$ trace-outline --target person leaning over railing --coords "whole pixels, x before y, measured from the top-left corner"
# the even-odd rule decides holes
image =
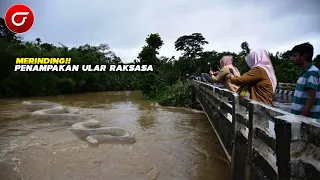
[[[273,106],[273,99],[277,83],[277,81],[272,63],[269,54],[266,50],[262,49],[257,49],[251,51],[245,58],[245,60],[250,69],[247,73],[239,77],[236,77],[231,74],[228,74],[227,77],[231,82],[236,85],[241,86],[237,92],[241,95],[243,91],[247,90],[250,95],[245,95],[253,100],[254,100]]]
[[[209,79],[209,82],[218,83],[223,83],[225,88],[226,88],[234,92],[235,92],[238,90],[239,86],[236,85],[231,83],[228,79],[224,78],[230,73],[237,77],[241,76],[239,71],[233,64],[233,57],[231,56],[224,56],[220,61],[220,66],[222,67],[219,72],[216,72],[210,71],[210,75],[209,75],[206,73],[202,73],[201,76],[202,77],[206,79]]]
[[[295,90],[292,101],[291,109],[291,113],[298,115],[302,115],[320,120],[320,79],[319,70],[312,62],[313,53],[314,50],[312,45],[308,43],[304,43],[295,46],[291,51],[292,55],[291,58],[293,63],[301,69],[302,71],[297,81]]]

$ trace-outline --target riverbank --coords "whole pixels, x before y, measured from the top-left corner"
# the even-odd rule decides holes
[[[149,100],[158,102],[161,106],[168,106],[181,107],[190,108],[191,102],[191,83],[188,81],[182,82],[184,81],[178,81],[177,83],[171,86],[168,86],[164,88],[163,89],[161,92],[157,93],[155,97],[147,98]]]
[[[159,85],[155,88],[148,92],[143,93],[144,95],[144,99],[156,102],[163,106],[167,106],[182,107],[189,108],[191,101],[191,85],[189,81],[184,81],[180,80],[174,84],[170,86],[166,86],[165,84]],[[52,93],[53,91],[52,89],[47,93],[44,92],[47,87],[40,88],[42,93],[37,94],[32,91],[37,91],[39,88],[35,90],[29,88],[31,87],[21,88],[24,86],[18,86],[14,87],[14,89],[12,85],[7,87],[10,89],[7,89],[5,94],[0,94],[0,99],[25,98],[40,97],[38,98],[49,96],[69,95],[76,94],[90,93],[99,92],[103,92],[126,91],[143,91],[136,87],[134,88],[115,88],[108,90],[110,88],[95,89],[83,91],[79,91],[73,89],[72,91],[63,92],[63,91]],[[21,93],[22,91],[28,92],[30,93]],[[55,85],[55,89],[59,89],[56,87]],[[119,87],[117,84],[116,82],[116,86]],[[107,87],[111,87],[110,85]]]

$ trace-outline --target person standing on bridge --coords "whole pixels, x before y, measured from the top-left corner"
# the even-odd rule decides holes
[[[262,49],[257,49],[251,51],[245,58],[245,60],[250,69],[249,71],[240,77],[236,77],[230,74],[226,76],[231,82],[236,85],[241,86],[240,91],[244,88],[247,88],[250,94],[248,97],[253,100],[267,104],[273,106],[273,101],[275,89],[276,89],[277,81],[272,63],[269,54],[266,50]]]
[[[302,70],[302,71],[297,81],[295,90],[292,101],[291,109],[291,113],[297,115],[301,115],[317,119],[320,119],[320,79],[319,70],[312,62],[313,53],[314,49],[310,43],[305,43],[294,46],[291,51],[292,55],[291,56],[292,62]]]
[[[222,67],[219,72],[216,72],[210,71],[210,77],[208,74],[204,73],[201,74],[201,78],[202,77],[206,79],[209,79],[209,82],[218,83],[223,83],[225,88],[226,88],[234,92],[236,92],[238,89],[240,87],[233,84],[225,78],[229,73],[231,73],[235,76],[239,77],[240,76],[240,72],[239,71],[233,64],[233,57],[231,56],[224,56],[220,61],[220,66]]]

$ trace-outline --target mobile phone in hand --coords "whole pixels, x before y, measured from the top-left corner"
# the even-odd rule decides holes
[[[234,75],[233,69],[231,68],[229,68],[230,73],[233,75]]]

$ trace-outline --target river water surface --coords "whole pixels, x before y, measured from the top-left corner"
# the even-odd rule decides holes
[[[161,107],[154,103],[142,100],[142,95],[139,91],[107,92],[23,99],[0,100],[0,180],[14,180],[18,179],[33,180],[122,180],[160,179],[167,180],[175,179],[180,180],[204,179],[217,180],[226,180],[230,178],[230,170],[227,158],[205,114],[201,112],[181,108]],[[130,144],[101,144],[97,147],[88,146],[87,142],[79,139],[69,130],[71,125],[80,120],[58,119],[52,120],[36,119],[30,116],[31,112],[22,105],[23,101],[32,99],[45,100],[68,106],[79,108],[81,115],[98,120],[105,126],[113,126],[126,128],[136,133],[137,142]]]

